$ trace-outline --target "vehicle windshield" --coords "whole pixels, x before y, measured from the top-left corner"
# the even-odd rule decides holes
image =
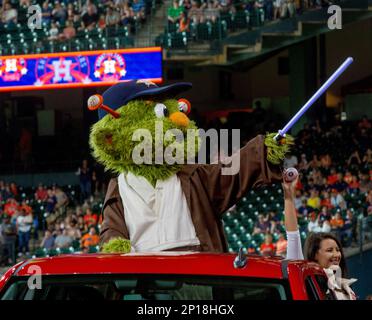
[[[62,276],[43,276],[39,285],[33,285],[32,279],[27,277],[13,277],[5,289],[0,295],[1,300],[81,300],[85,301],[96,300],[211,300],[283,300],[290,299],[288,285],[285,281],[270,279],[260,279],[233,277],[167,275],[64,275]]]

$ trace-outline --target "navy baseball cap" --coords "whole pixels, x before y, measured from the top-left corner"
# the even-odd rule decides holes
[[[112,86],[103,93],[103,104],[107,106],[113,110],[115,110],[126,104],[132,100],[142,97],[149,96],[154,96],[163,94],[169,96],[175,96],[191,88],[192,84],[188,82],[181,82],[172,84],[165,86],[159,87],[154,83],[150,81],[142,80],[132,80],[134,81],[121,82]],[[104,110],[98,108],[98,115],[100,120],[107,114]]]

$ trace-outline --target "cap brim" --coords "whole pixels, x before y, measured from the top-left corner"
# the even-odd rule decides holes
[[[178,82],[180,83],[176,83],[161,87],[149,87],[149,88],[137,93],[134,95],[128,98],[125,102],[125,104],[132,100],[145,96],[154,96],[163,95],[172,96],[176,96],[179,94],[192,88],[192,84],[188,82]]]

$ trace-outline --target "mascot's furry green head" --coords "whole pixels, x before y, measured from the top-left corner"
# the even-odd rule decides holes
[[[146,81],[132,81],[124,83],[120,83],[107,90],[102,97],[95,95],[88,102],[90,109],[100,108],[99,113],[100,120],[91,128],[90,142],[94,157],[108,169],[119,174],[123,172],[131,172],[136,175],[145,177],[152,185],[156,185],[156,179],[165,180],[180,169],[179,161],[174,165],[160,159],[156,162],[155,156],[164,156],[164,151],[172,145],[174,150],[181,150],[184,162],[190,157],[195,157],[197,152],[198,138],[194,139],[194,146],[187,148],[187,141],[176,141],[176,137],[162,134],[176,129],[186,136],[188,130],[197,128],[194,123],[187,116],[190,110],[190,104],[186,99],[175,100],[175,95],[190,88],[191,83],[178,83],[158,88],[154,83]],[[144,149],[148,150],[149,154],[140,154]],[[161,152],[156,153],[157,149]],[[109,112],[105,114],[104,110]]]
[[[88,99],[88,109],[93,110],[98,110],[99,121],[91,127],[90,144],[94,156],[106,169],[118,174],[130,172],[138,176],[145,177],[154,187],[157,180],[165,180],[180,170],[182,165],[190,158],[195,158],[200,144],[198,136],[195,132],[197,128],[194,122],[187,117],[191,106],[187,100],[174,98],[179,94],[191,88],[191,83],[177,83],[161,87],[151,82],[138,80],[119,83],[111,87],[104,92],[103,96],[95,95]],[[269,134],[265,140],[268,161],[277,164],[284,159],[285,153],[289,150],[289,145],[293,143],[291,138],[287,136],[285,143],[278,144],[273,142],[273,134]],[[130,245],[128,240],[117,238],[109,241],[103,248],[103,252],[128,252]],[[167,151],[171,150],[170,158],[177,159],[173,162],[163,161]],[[195,139],[189,139],[189,132],[194,132]],[[179,133],[183,134],[184,139],[180,141],[177,137]],[[161,159],[157,160],[160,153]],[[148,156],[146,150],[150,151]]]

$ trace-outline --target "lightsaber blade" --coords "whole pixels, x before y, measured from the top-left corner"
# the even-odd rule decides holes
[[[276,141],[280,137],[284,137],[285,135],[292,127],[302,116],[317,99],[327,90],[330,86],[349,66],[353,61],[353,57],[348,57],[342,64],[328,79],[315,93],[305,104],[292,118],[285,126],[282,130],[279,130],[277,134],[274,138]]]

